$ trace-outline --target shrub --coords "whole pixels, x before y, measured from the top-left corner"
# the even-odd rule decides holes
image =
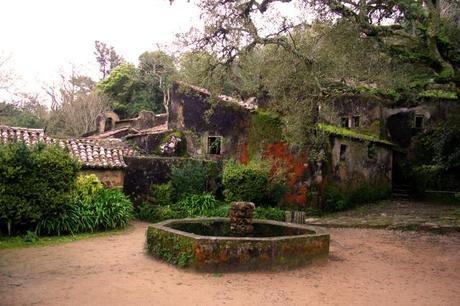
[[[171,183],[176,193],[177,199],[181,199],[184,195],[189,194],[200,194],[207,191],[207,186],[209,175],[210,170],[208,165],[200,161],[192,161],[190,160],[180,166],[172,166],[170,177],[171,177]]]
[[[339,191],[336,187],[330,186],[325,190],[324,202],[323,211],[326,212],[332,212],[339,211],[343,210],[349,206],[349,202],[345,194]]]
[[[80,175],[77,177],[76,184],[76,190],[77,194],[81,199],[91,201],[97,193],[101,191],[104,188],[102,183],[100,181],[95,174],[90,174],[92,175]]]
[[[147,221],[152,222],[158,222],[169,219],[179,219],[185,217],[183,211],[178,207],[174,205],[162,206],[156,206],[149,203],[143,203],[137,207],[136,216],[138,219]]]
[[[366,203],[370,203],[385,199],[390,196],[390,189],[385,187],[377,187],[364,183],[348,192],[343,192],[334,186],[328,186],[325,191],[325,199],[323,209],[324,212],[331,212],[340,211],[352,208],[357,205]]]
[[[65,204],[69,202],[71,192],[75,187],[75,181],[80,165],[65,151],[56,146],[46,146],[41,144],[29,147],[21,143],[0,146],[0,226],[0,230],[5,230],[5,224],[9,235],[13,232],[24,232],[28,230],[33,230],[40,220],[45,217],[62,218],[65,210]]]
[[[256,207],[254,211],[254,218],[257,219],[264,219],[280,221],[284,221],[285,219],[285,215],[284,210],[278,208],[272,207]]]
[[[366,203],[370,203],[385,199],[390,196],[390,188],[380,187],[375,187],[365,183],[352,190],[349,201],[354,205]]]
[[[164,184],[155,184],[151,186],[151,190],[154,204],[162,206],[165,206],[173,204],[174,200],[175,192],[174,194],[174,189],[171,182]]]
[[[77,188],[73,193],[70,201],[61,206],[59,210],[53,211],[41,218],[37,225],[36,230],[37,234],[58,235],[70,233],[74,234],[82,232],[92,232],[100,230],[116,229],[125,227],[131,219],[133,214],[133,207],[131,202],[121,191],[117,190],[104,189],[98,178],[92,175],[90,176],[82,176],[78,178]]]
[[[258,204],[262,203],[267,191],[269,179],[269,169],[264,163],[258,162],[252,162],[247,165],[239,164],[231,160],[226,162],[223,173],[224,194],[226,201],[230,202],[233,201],[247,201],[254,202]]]
[[[267,195],[265,201],[267,202],[262,204],[281,205],[283,200],[289,189],[288,186],[286,168],[285,164],[281,163],[277,161],[273,161],[269,168],[271,168],[267,188]]]
[[[97,195],[93,203],[95,212],[97,217],[96,220],[96,229],[113,229],[122,228],[128,225],[133,216],[133,207],[131,202],[121,191],[113,189],[102,189]]]
[[[226,205],[221,205],[217,207],[214,208],[201,211],[200,216],[203,217],[229,217],[229,212],[230,206],[225,204]]]
[[[214,209],[218,206],[218,201],[214,197],[214,196],[208,193],[205,193],[200,195],[194,194],[188,195],[182,198],[176,205],[186,213],[186,215],[192,217],[192,216],[201,215],[204,211],[208,211]]]
[[[458,202],[460,202],[460,192],[454,194],[454,199]]]

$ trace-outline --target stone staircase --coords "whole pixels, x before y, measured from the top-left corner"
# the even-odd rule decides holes
[[[401,184],[397,184],[399,185],[394,185],[392,189],[392,199],[394,200],[405,201],[409,201],[411,198],[410,187],[409,185]]]

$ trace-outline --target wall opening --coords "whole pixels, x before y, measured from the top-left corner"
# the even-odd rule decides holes
[[[209,136],[208,139],[208,154],[216,155],[220,155],[221,154],[222,138],[221,136]]]
[[[351,127],[349,125],[349,118],[347,117],[342,117],[341,120],[341,127],[347,128]]]
[[[112,130],[113,126],[113,122],[112,118],[107,118],[105,121],[104,131],[107,131]]]
[[[414,127],[418,129],[424,128],[423,127],[424,116],[422,115],[416,115],[415,118]]]
[[[347,151],[347,147],[349,146],[342,144],[340,146],[340,161],[345,161],[346,159]]]
[[[360,116],[353,116],[352,120],[353,122],[353,127],[358,128],[360,127]]]

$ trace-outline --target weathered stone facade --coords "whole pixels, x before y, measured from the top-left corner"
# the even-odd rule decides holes
[[[81,172],[82,175],[88,175],[92,174],[96,175],[101,182],[102,182],[105,187],[112,188],[123,188],[124,182],[124,175],[125,177],[124,169],[83,169]]]
[[[250,111],[241,105],[233,101],[227,101],[217,97],[218,101],[212,101],[213,98],[207,93],[190,86],[175,84],[172,89],[168,123],[169,129],[182,131],[185,135],[187,146],[187,151],[191,156],[217,160],[221,160],[225,158],[239,156],[240,151],[242,146],[246,141],[250,120]]]
[[[334,136],[331,136],[331,177],[335,185],[338,185],[344,188],[351,188],[356,187],[364,183],[371,185],[382,187],[390,187],[392,180],[392,164],[393,152],[391,147],[382,144],[362,141]]]
[[[150,195],[150,189],[152,184],[158,184],[167,183],[170,179],[170,174],[172,166],[179,166],[186,162],[191,162],[206,163],[215,167],[219,167],[218,163],[211,161],[172,157],[130,157],[125,159],[128,166],[125,172],[124,189],[125,193],[136,201],[141,201]],[[212,184],[216,182],[209,182]]]

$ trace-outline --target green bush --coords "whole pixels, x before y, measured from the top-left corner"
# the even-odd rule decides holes
[[[288,186],[286,168],[285,164],[274,161],[275,164],[271,164],[270,166],[272,170],[270,173],[267,188],[267,192],[265,201],[263,204],[271,205],[274,206],[283,204],[283,200],[285,196],[289,190]]]
[[[97,194],[93,203],[95,207],[94,210],[96,213],[96,229],[114,229],[126,227],[133,216],[133,206],[131,202],[121,191],[114,189],[104,189]]]
[[[191,217],[201,215],[204,211],[208,211],[216,208],[219,204],[212,194],[205,193],[200,195],[196,194],[192,194],[184,196],[176,205],[185,212],[187,216]]]
[[[256,207],[254,211],[254,218],[257,219],[265,219],[279,221],[284,221],[285,219],[285,215],[284,210],[278,208],[272,207]]]
[[[165,206],[173,204],[175,195],[175,192],[171,182],[164,184],[155,184],[151,186],[151,190],[154,204],[157,205],[161,206]]]
[[[375,187],[365,183],[352,190],[349,201],[355,205],[366,203],[370,203],[385,199],[389,197],[391,193],[390,188],[380,187]]]
[[[170,177],[171,177],[171,183],[176,193],[177,199],[181,199],[184,195],[191,194],[200,194],[207,191],[207,187],[210,174],[210,167],[206,164],[200,161],[190,161],[185,162],[182,166],[172,166]]]
[[[231,160],[225,163],[223,174],[224,195],[227,202],[238,201],[249,201],[258,204],[262,204],[264,199],[266,198],[269,180],[269,169],[264,163],[258,162],[251,162],[247,165],[239,164]]]
[[[344,210],[346,208],[350,206],[349,201],[346,195],[342,192],[341,192],[336,188],[332,186],[326,188],[325,192],[324,201],[323,211],[326,212],[332,212]]]
[[[77,189],[73,194],[70,201],[61,206],[61,209],[53,211],[41,218],[36,227],[36,231],[39,235],[44,234],[50,235],[73,234],[84,232],[92,232],[100,230],[105,230],[122,228],[126,226],[132,218],[133,214],[133,207],[131,202],[121,191],[101,188],[100,181],[94,176],[87,176],[78,178]]]
[[[100,181],[95,174],[90,174],[92,175],[80,175],[77,177],[76,184],[76,190],[78,197],[79,197],[84,200],[91,201],[97,193],[101,191],[104,187],[102,183]]]
[[[222,205],[221,205],[214,208],[201,211],[200,216],[201,217],[229,217],[229,212],[230,206],[226,204]]]
[[[41,144],[29,147],[21,143],[0,146],[0,231],[6,231],[10,234],[24,232],[35,229],[35,227],[42,218],[54,215],[57,218],[63,218],[66,203],[70,201],[70,196],[75,187],[75,181],[80,165],[65,151],[56,146],[46,146]]]
[[[352,208],[358,205],[366,203],[370,203],[385,199],[390,196],[390,189],[385,187],[375,187],[368,184],[364,183],[348,192],[344,192],[340,190],[334,186],[328,186],[325,191],[325,199],[323,209],[324,212],[331,212],[340,211]]]
[[[152,222],[158,222],[169,219],[178,219],[186,217],[184,213],[177,205],[157,206],[153,205],[150,203],[143,203],[137,207],[136,212],[136,217],[141,220]]]
[[[459,193],[455,193],[454,195],[454,199],[458,202],[460,202],[460,191]]]

